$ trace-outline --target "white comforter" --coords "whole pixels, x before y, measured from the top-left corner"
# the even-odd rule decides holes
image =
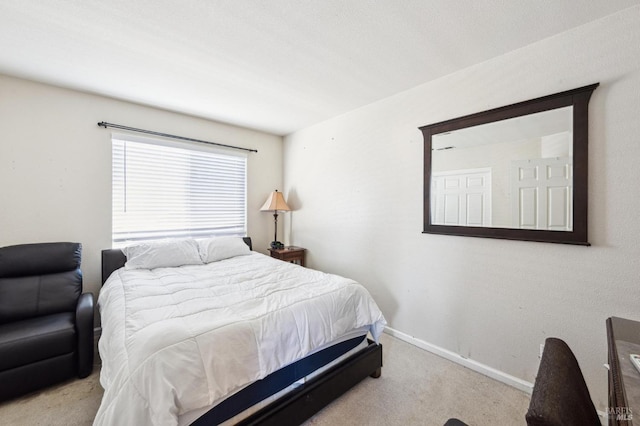
[[[214,404],[249,384],[299,359],[356,328],[369,325],[372,336],[377,340],[385,324],[384,317],[364,287],[351,280],[287,263],[256,253],[203,265],[147,270],[117,270],[105,283],[98,300],[102,321],[102,336],[99,343],[102,366],[100,381],[106,391],[93,425],[176,425],[178,415]]]

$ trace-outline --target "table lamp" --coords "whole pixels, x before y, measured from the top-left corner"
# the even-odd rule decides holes
[[[272,249],[280,249],[285,248],[283,244],[277,240],[277,223],[278,211],[291,211],[290,207],[286,203],[282,193],[278,192],[278,190],[276,190],[271,193],[266,201],[260,210],[263,211],[274,212],[275,231],[274,232],[274,241],[272,241],[270,245]]]

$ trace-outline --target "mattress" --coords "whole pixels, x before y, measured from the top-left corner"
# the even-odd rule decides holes
[[[181,416],[217,405],[250,384],[349,335],[353,330],[364,329],[377,341],[385,323],[384,317],[365,288],[352,280],[286,263],[258,253],[253,253],[208,264],[146,270],[118,270],[107,280],[99,297],[103,331],[99,344],[102,359],[101,384],[106,390],[94,424],[143,424],[176,425]]]
[[[220,403],[211,407],[207,407],[181,415],[178,420],[180,426],[192,425],[197,426],[214,425],[229,426],[234,425],[295,389],[303,385],[308,381],[323,373],[335,365],[368,346],[366,334],[353,338],[339,341],[283,368],[275,372],[261,380],[254,382],[235,394],[230,396]]]

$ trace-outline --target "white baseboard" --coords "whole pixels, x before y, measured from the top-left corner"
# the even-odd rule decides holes
[[[384,332],[397,338],[429,352],[468,368],[479,373],[501,382],[527,393],[531,394],[533,388],[533,384],[521,379],[468,358],[465,358],[458,354],[448,350],[416,338],[407,334],[386,326]]]

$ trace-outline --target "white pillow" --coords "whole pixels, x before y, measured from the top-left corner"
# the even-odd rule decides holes
[[[251,252],[247,244],[239,237],[217,237],[198,241],[200,248],[200,254],[202,262],[209,263],[237,256],[250,254]]]
[[[122,249],[127,258],[125,265],[125,269],[151,269],[163,267],[175,267],[185,265],[202,264],[198,248],[198,243],[194,240],[188,238],[183,240],[174,240],[142,243],[129,246]]]

